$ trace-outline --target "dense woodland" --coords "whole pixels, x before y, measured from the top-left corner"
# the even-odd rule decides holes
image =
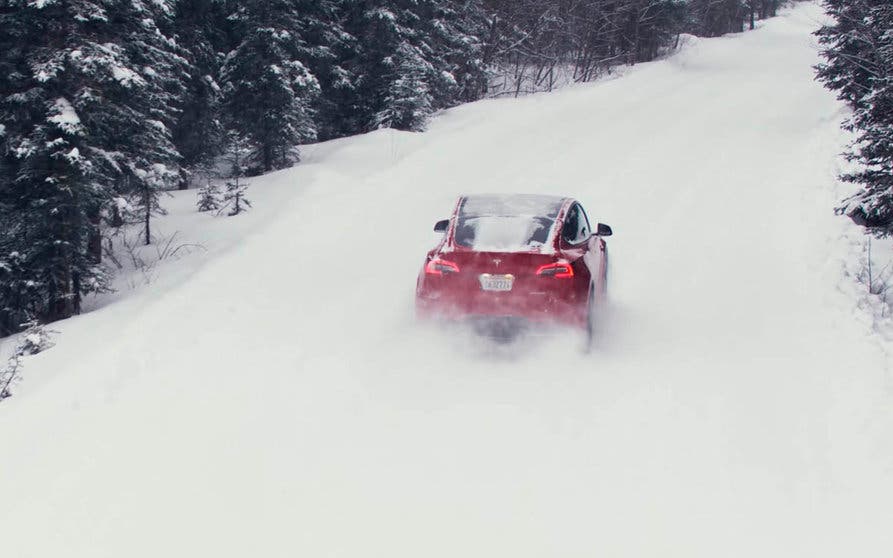
[[[674,48],[683,32],[710,37],[753,27],[755,20],[776,14],[778,0],[0,0],[0,336],[21,330],[26,323],[58,320],[79,312],[83,295],[109,289],[109,270],[103,263],[104,238],[118,227],[140,225],[144,242],[152,243],[152,218],[162,212],[161,197],[166,190],[187,187],[219,169],[221,160],[236,160],[227,177],[242,196],[239,178],[298,163],[300,144],[386,128],[421,132],[433,112],[486,96],[550,89],[561,75],[573,81],[588,81],[619,65],[651,60]]]

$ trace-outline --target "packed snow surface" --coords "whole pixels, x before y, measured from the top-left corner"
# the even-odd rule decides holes
[[[8,558],[306,557],[890,557],[893,553],[893,404],[883,339],[872,333],[843,272],[850,224],[832,214],[843,109],[812,77],[818,49],[811,34],[823,16],[818,6],[806,3],[744,35],[697,41],[667,60],[635,67],[620,78],[521,99],[483,101],[445,112],[424,135],[384,131],[307,148],[301,166],[251,181],[253,211],[231,219],[193,213],[194,191],[176,195],[158,232],[204,249],[182,250],[142,276],[124,280],[117,298],[98,300],[89,314],[55,325],[57,347],[26,360],[24,380],[0,409],[0,554]],[[562,337],[501,347],[416,326],[412,310],[414,284],[436,220],[448,217],[459,194],[485,192],[566,195],[580,198],[593,220],[612,224],[610,310],[596,353],[584,356]]]

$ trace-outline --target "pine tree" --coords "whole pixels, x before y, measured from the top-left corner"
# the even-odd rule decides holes
[[[179,180],[179,173],[163,164],[159,164],[147,169],[138,168],[133,169],[135,187],[126,188],[132,201],[129,206],[132,212],[124,218],[140,223],[142,227],[142,235],[144,244],[148,246],[153,241],[151,222],[153,216],[163,216],[167,214],[160,202],[161,196],[173,187]],[[131,182],[130,176],[125,184]]]
[[[226,183],[223,199],[223,204],[217,212],[221,213],[226,207],[230,209],[228,216],[236,216],[251,207],[250,201],[244,196],[249,184],[244,179],[247,174],[247,164],[250,159],[252,148],[248,141],[237,133],[232,133],[226,158],[229,166],[229,177]]]
[[[302,21],[298,3],[285,0],[251,0],[242,3],[232,17],[237,20],[244,34],[238,46],[228,54],[222,70],[222,79],[224,83],[226,112],[233,128],[255,145],[261,170],[267,171],[288,166],[296,160],[294,148],[299,144],[315,140],[317,136],[313,104],[319,92],[319,82],[302,60],[306,43],[301,35]]]
[[[251,205],[250,201],[245,197],[245,193],[249,184],[241,177],[237,175],[226,182],[226,190],[224,196],[224,207],[230,207],[229,216],[236,216],[247,210]]]
[[[174,102],[179,92],[177,76],[183,61],[175,44],[164,36],[155,23],[169,16],[170,6],[159,0],[150,4],[96,0],[45,1],[7,0],[0,9],[0,119],[3,162],[0,166],[0,212],[14,216],[16,236],[5,235],[5,253],[17,252],[23,259],[20,264],[35,286],[30,303],[40,319],[53,320],[79,313],[82,294],[107,289],[107,274],[99,264],[99,222],[102,211],[116,196],[156,195],[159,184],[178,174],[177,153],[170,140],[170,125],[176,114]]]
[[[386,59],[385,64],[389,69],[387,88],[379,110],[373,117],[373,127],[378,128],[392,128],[411,131],[422,131],[433,110],[433,99],[426,78],[433,70],[430,64],[424,60],[418,49],[406,43],[401,43],[394,55]]]
[[[349,69],[351,61],[358,55],[356,38],[344,29],[345,5],[355,0],[294,0],[300,15],[295,21],[295,26],[301,39],[297,52],[299,58],[319,82],[319,94],[312,99],[318,139],[324,140],[345,135],[345,130],[356,130],[350,108],[351,96],[355,89],[358,76]]]
[[[846,214],[878,235],[893,234],[893,6],[887,0],[828,0],[827,5],[830,14],[834,17],[835,23],[823,27],[817,32],[826,62],[817,66],[818,78],[830,89],[838,91],[838,96],[852,107],[853,113],[844,126],[857,135],[846,157],[857,164],[857,169],[842,176],[843,180],[861,185],[862,189],[843,203],[837,210]]]
[[[91,215],[96,213],[103,202],[102,192],[92,187],[90,180],[93,174],[92,163],[81,154],[87,151],[84,127],[70,102],[63,96],[44,104],[44,121],[35,123],[25,136],[10,134],[12,154],[16,163],[15,173],[1,195],[17,217],[17,236],[6,242],[16,249],[7,257],[28,271],[24,275],[40,287],[40,291],[30,290],[31,294],[40,296],[40,301],[17,298],[14,293],[3,293],[13,299],[3,301],[3,305],[22,310],[31,307],[40,308],[40,315],[51,321],[79,312],[81,294],[105,287],[104,273],[86,250],[88,238],[92,233]]]
[[[490,20],[480,0],[448,1],[431,2],[428,8],[431,15],[422,19],[429,27],[430,44],[434,45],[431,62],[435,72],[432,77],[433,91],[436,109],[451,107],[463,102],[471,102],[482,98],[487,91],[488,71],[485,50],[485,40],[490,32]]]
[[[24,256],[18,252],[6,252],[4,256],[0,256],[0,337],[7,336],[20,330],[29,322],[37,317],[38,310],[37,303],[40,299],[37,281],[34,280],[26,266],[27,262]]]
[[[196,204],[199,212],[218,211],[221,206],[221,193],[219,187],[210,174],[205,174],[206,183],[198,191]]]
[[[361,127],[353,132],[389,127],[405,130],[423,130],[428,118],[434,111],[480,97],[485,90],[486,74],[481,40],[473,38],[472,32],[483,30],[485,17],[479,2],[454,2],[450,0],[396,0],[366,1],[358,0],[346,4],[344,27],[350,36],[355,38],[355,56],[345,65],[355,77],[352,100],[346,104],[356,113],[352,120]]]
[[[186,189],[191,173],[211,159],[222,154],[225,147],[225,131],[222,124],[222,91],[218,83],[218,78],[223,59],[219,52],[228,50],[228,25],[224,3],[217,0],[179,0],[176,4],[176,13],[171,23],[171,31],[187,62],[186,69],[181,75],[183,94],[177,104],[178,116],[172,131],[172,139],[182,157],[182,164],[185,170],[180,182],[180,187]]]

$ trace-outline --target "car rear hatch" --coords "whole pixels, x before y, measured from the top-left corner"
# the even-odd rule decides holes
[[[558,303],[569,302],[568,298],[574,296],[571,283],[573,271],[569,263],[559,260],[555,255],[536,252],[481,252],[465,249],[440,254],[436,260],[451,266],[440,286],[441,292],[459,305],[462,313],[489,315],[515,315],[531,317],[550,312]]]
[[[560,261],[556,252],[557,218],[565,199],[552,196],[528,195],[481,195],[461,197],[454,223],[448,233],[444,248],[426,265],[426,276],[430,277],[433,288],[428,291],[432,298],[440,299],[450,313],[465,315],[474,314],[534,317],[553,311],[557,303],[566,302],[573,297],[572,279],[573,273],[569,263]]]

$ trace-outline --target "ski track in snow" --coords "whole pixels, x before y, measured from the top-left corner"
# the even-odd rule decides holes
[[[637,66],[621,78],[515,100],[487,100],[446,111],[424,135],[383,131],[306,148],[301,166],[253,180],[248,193],[257,209],[233,220],[193,214],[194,192],[178,195],[163,226],[211,236],[208,254],[195,254],[161,269],[155,284],[60,325],[57,347],[26,362],[26,379],[0,408],[0,551],[5,557],[484,556],[882,557],[893,553],[893,419],[886,356],[840,288],[842,254],[834,251],[850,225],[833,215],[835,158],[842,149],[841,106],[813,78],[820,7],[805,3],[747,34],[697,42],[668,60]],[[610,311],[596,354],[583,357],[569,339],[551,338],[506,349],[416,326],[411,315],[414,284],[436,220],[447,217],[459,193],[519,192],[575,195],[593,218],[612,225]]]

